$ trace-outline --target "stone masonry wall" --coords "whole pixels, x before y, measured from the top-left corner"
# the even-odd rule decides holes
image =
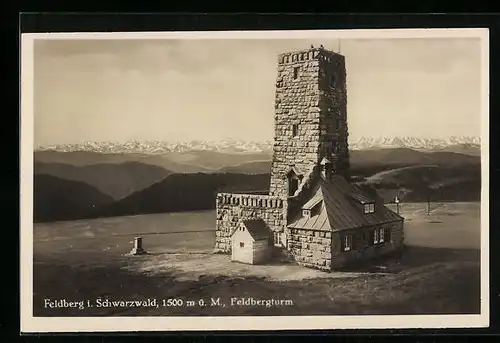
[[[289,55],[289,60],[282,60],[280,56],[276,86],[275,113],[275,132],[271,179],[270,194],[282,196],[288,196],[288,181],[286,175],[293,165],[299,173],[305,173],[318,162],[319,132],[319,101],[320,97],[318,85],[319,75],[319,62],[317,58],[319,52],[315,51],[312,55],[304,54]],[[294,137],[293,125],[297,125],[297,131]],[[298,75],[294,78],[295,69]]]
[[[270,191],[270,195],[288,196],[288,180],[287,175],[292,166],[301,174],[305,174],[319,163],[322,157],[328,155],[330,142],[334,140],[338,141],[340,165],[346,165],[344,159],[348,157],[347,137],[345,68],[344,57],[326,50],[313,48],[308,50],[281,54],[278,59],[278,74],[276,83],[275,106],[275,132]],[[331,84],[332,77],[335,77],[335,84]]]
[[[266,195],[234,194],[226,193],[217,193],[216,218],[216,236],[215,251],[227,253],[231,252],[231,234],[238,224],[241,219],[260,218],[264,220],[272,231],[284,231],[286,224],[286,219],[287,203],[278,197]]]
[[[298,229],[290,229],[288,236],[288,248],[294,256],[296,262],[300,265],[306,267],[313,268],[325,271],[330,271],[331,267],[331,232],[318,231]]]

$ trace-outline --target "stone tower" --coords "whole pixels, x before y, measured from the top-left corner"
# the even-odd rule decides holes
[[[298,193],[302,182],[313,174],[319,173],[321,161],[325,158],[330,161],[328,165],[332,173],[342,175],[349,180],[349,163],[347,113],[346,70],[344,56],[324,49],[312,47],[306,50],[284,53],[278,56],[278,74],[276,83],[275,108],[275,132],[270,191],[270,195],[282,197],[292,196]]]

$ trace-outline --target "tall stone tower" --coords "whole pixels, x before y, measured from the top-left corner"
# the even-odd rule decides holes
[[[343,55],[320,48],[311,48],[306,50],[284,53],[278,56],[278,74],[276,83],[275,116],[275,132],[270,191],[270,195],[283,197],[292,196],[298,192],[302,182],[312,174],[319,172],[321,162],[324,168],[324,158],[330,162],[329,166],[334,174],[339,174],[349,179],[349,157],[348,144],[346,76],[345,59]]]

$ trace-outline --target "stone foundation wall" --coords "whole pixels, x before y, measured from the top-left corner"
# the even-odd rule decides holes
[[[216,218],[216,236],[215,251],[227,253],[231,252],[231,234],[237,226],[240,220],[244,219],[259,218],[263,219],[272,231],[283,231],[286,225],[287,202],[277,196],[243,194],[217,193]]]
[[[325,271],[330,271],[331,267],[331,232],[316,231],[300,229],[289,229],[288,236],[288,249],[294,256],[296,262],[300,265],[306,267],[313,268]]]

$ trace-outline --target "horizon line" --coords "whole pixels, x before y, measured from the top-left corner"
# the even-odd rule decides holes
[[[48,147],[58,145],[80,145],[88,143],[106,143],[115,144],[138,143],[149,143],[147,142],[162,143],[179,144],[196,142],[205,143],[237,142],[256,143],[273,143],[274,137],[266,140],[260,140],[226,137],[228,138],[214,139],[194,139],[186,140],[138,139],[133,139],[118,141],[120,140],[85,140],[77,142],[43,144],[37,144],[36,147]],[[361,136],[348,140],[351,142],[355,142],[364,139],[381,139],[394,138],[392,139],[403,138],[427,139],[434,140],[443,140],[457,138],[477,138],[481,139],[481,135],[460,135],[438,136],[399,135],[376,135],[372,136]]]

